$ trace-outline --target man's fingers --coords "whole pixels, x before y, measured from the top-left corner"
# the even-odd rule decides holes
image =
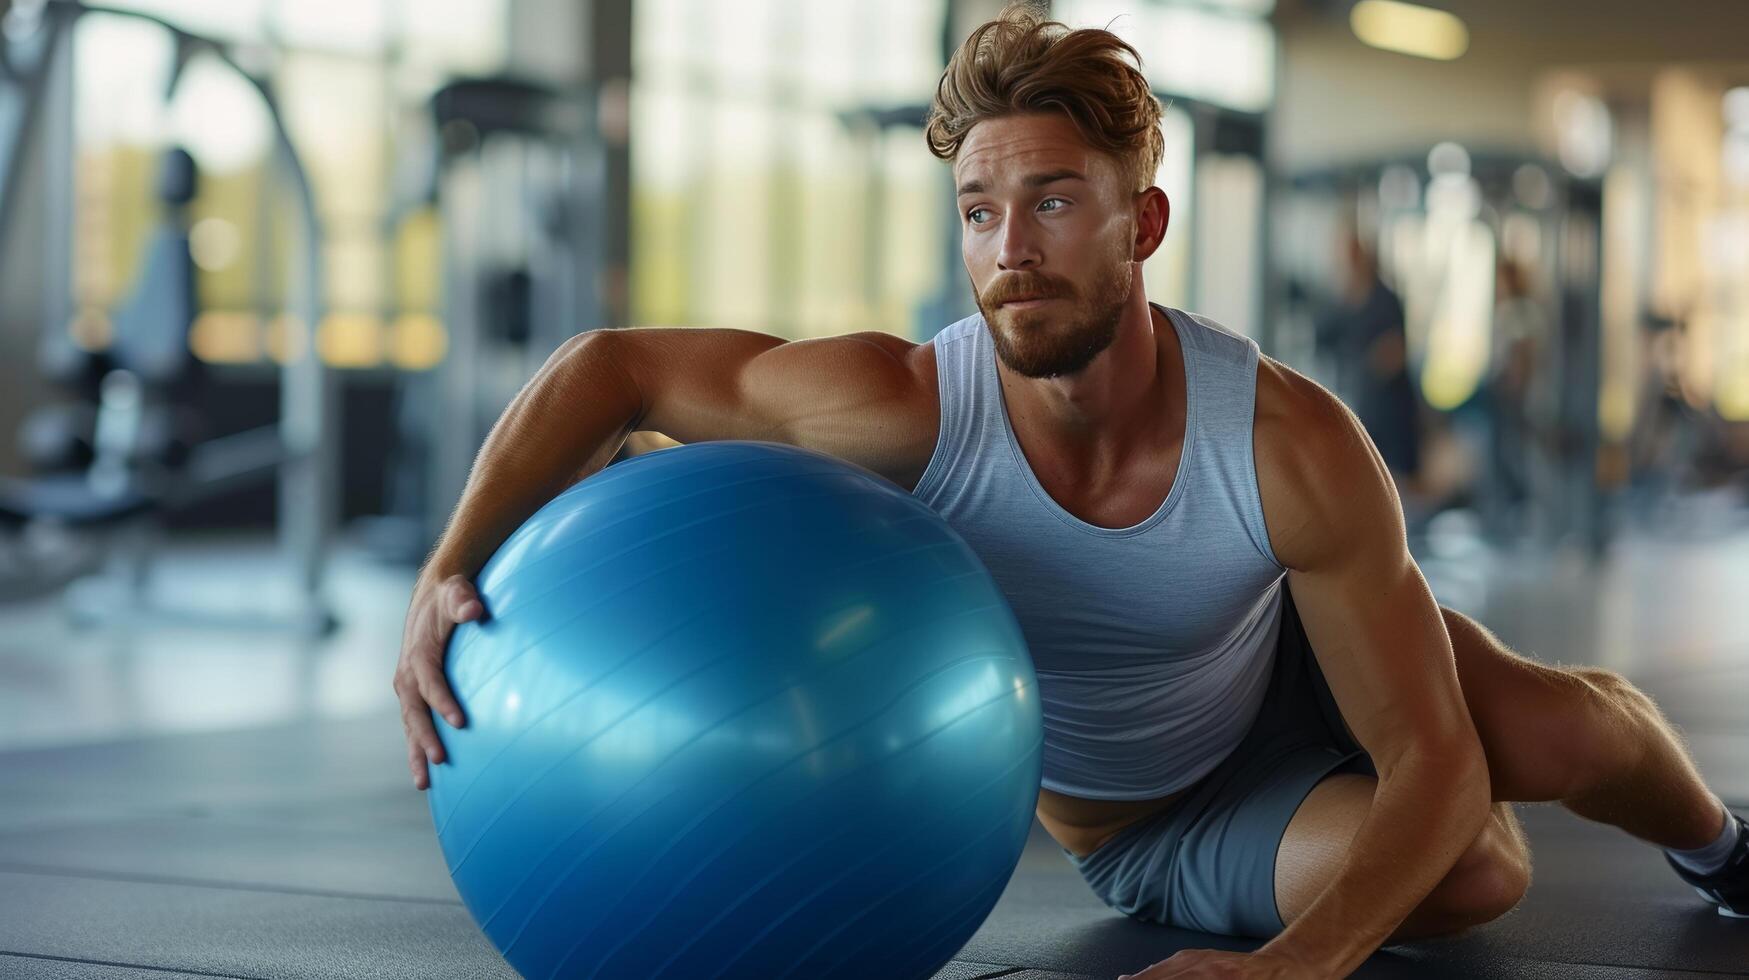
[[[451,621],[457,623],[477,620],[483,611],[483,607],[472,584],[463,576],[453,576],[446,584],[446,597]]]
[[[410,746],[414,753],[421,755],[431,764],[442,764],[446,759],[446,754],[425,705],[414,698],[403,699],[403,722]]]
[[[409,740],[409,767],[416,790],[426,790],[429,785],[429,778],[427,768],[427,760],[423,752],[417,744]]]
[[[459,704],[454,697],[440,667],[431,661],[422,661],[415,665],[419,693],[425,704],[439,713],[455,728],[462,728],[466,722]]]
[[[422,791],[430,786],[430,766],[442,764],[447,756],[432,717],[434,710],[452,726],[459,729],[466,723],[462,708],[450,689],[443,670],[447,644],[456,624],[480,618],[485,611],[470,580],[457,574],[442,582],[434,603],[430,595],[416,596],[409,613],[401,660],[394,687],[403,707],[402,716],[408,744],[408,766],[416,787]]]
[[[483,606],[467,581],[459,576],[448,580],[434,613],[425,619],[423,634],[425,642],[419,653],[441,663],[456,624],[477,619],[483,612]]]

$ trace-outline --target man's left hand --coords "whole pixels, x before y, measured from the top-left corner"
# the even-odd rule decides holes
[[[1139,973],[1123,976],[1119,980],[1189,980],[1193,978],[1241,978],[1245,980],[1309,980],[1320,977],[1319,973],[1302,963],[1277,954],[1258,952],[1249,954],[1208,950],[1185,950]]]

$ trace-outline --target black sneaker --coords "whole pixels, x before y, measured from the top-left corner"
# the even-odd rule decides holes
[[[1728,917],[1749,919],[1749,822],[1732,812],[1731,817],[1739,824],[1739,837],[1736,845],[1723,867],[1711,875],[1700,875],[1683,868],[1665,855],[1678,876],[1695,888],[1702,897],[1715,904],[1719,914]]]

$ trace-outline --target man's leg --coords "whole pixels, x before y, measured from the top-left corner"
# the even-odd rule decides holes
[[[1662,848],[1684,850],[1702,847],[1720,835],[1724,819],[1720,802],[1702,781],[1681,740],[1651,700],[1614,672],[1593,668],[1555,668],[1536,663],[1509,650],[1486,629],[1460,613],[1444,610],[1464,694],[1487,756],[1495,800],[1557,801],[1584,818],[1616,826]]]
[[[1691,850],[1712,843],[1724,827],[1720,801],[1706,788],[1679,738],[1651,700],[1618,675],[1598,668],[1551,668],[1515,654],[1469,617],[1444,609],[1463,691],[1488,759],[1495,801],[1557,801],[1585,818],[1616,826],[1666,849]],[[1513,907],[1529,882],[1530,860],[1521,829],[1505,803],[1497,803],[1493,817],[1446,877],[1404,923],[1394,939],[1452,932],[1487,921]],[[1349,843],[1369,811],[1375,780],[1362,775],[1337,775],[1320,782],[1295,813],[1278,849],[1275,881],[1278,906],[1286,922],[1304,911],[1344,860]]]
[[[1391,942],[1453,933],[1495,919],[1516,906],[1528,887],[1531,874],[1530,857],[1521,826],[1508,803],[1496,803],[1489,821],[1446,876],[1390,937]],[[1276,904],[1284,922],[1293,923],[1312,903],[1344,861],[1352,839],[1371,808],[1376,779],[1362,774],[1337,774],[1320,781],[1295,812],[1280,843],[1275,864]]]

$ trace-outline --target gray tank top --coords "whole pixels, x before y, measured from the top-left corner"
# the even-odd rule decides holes
[[[1038,673],[1045,731],[1043,787],[1086,799],[1147,800],[1187,788],[1219,764],[1239,743],[1260,710],[1280,629],[1284,572],[1268,542],[1253,459],[1253,420],[1258,354],[1257,344],[1199,316],[1156,306],[1175,328],[1185,357],[1187,421],[1181,460],[1172,488],[1156,512],[1132,528],[1110,529],[1083,522],[1056,503],[1037,481],[1013,433],[1002,396],[992,339],[980,314],[954,323],[935,337],[941,411],[939,442],[913,494],[941,514],[972,546],[1006,594],[1028,642]]]

